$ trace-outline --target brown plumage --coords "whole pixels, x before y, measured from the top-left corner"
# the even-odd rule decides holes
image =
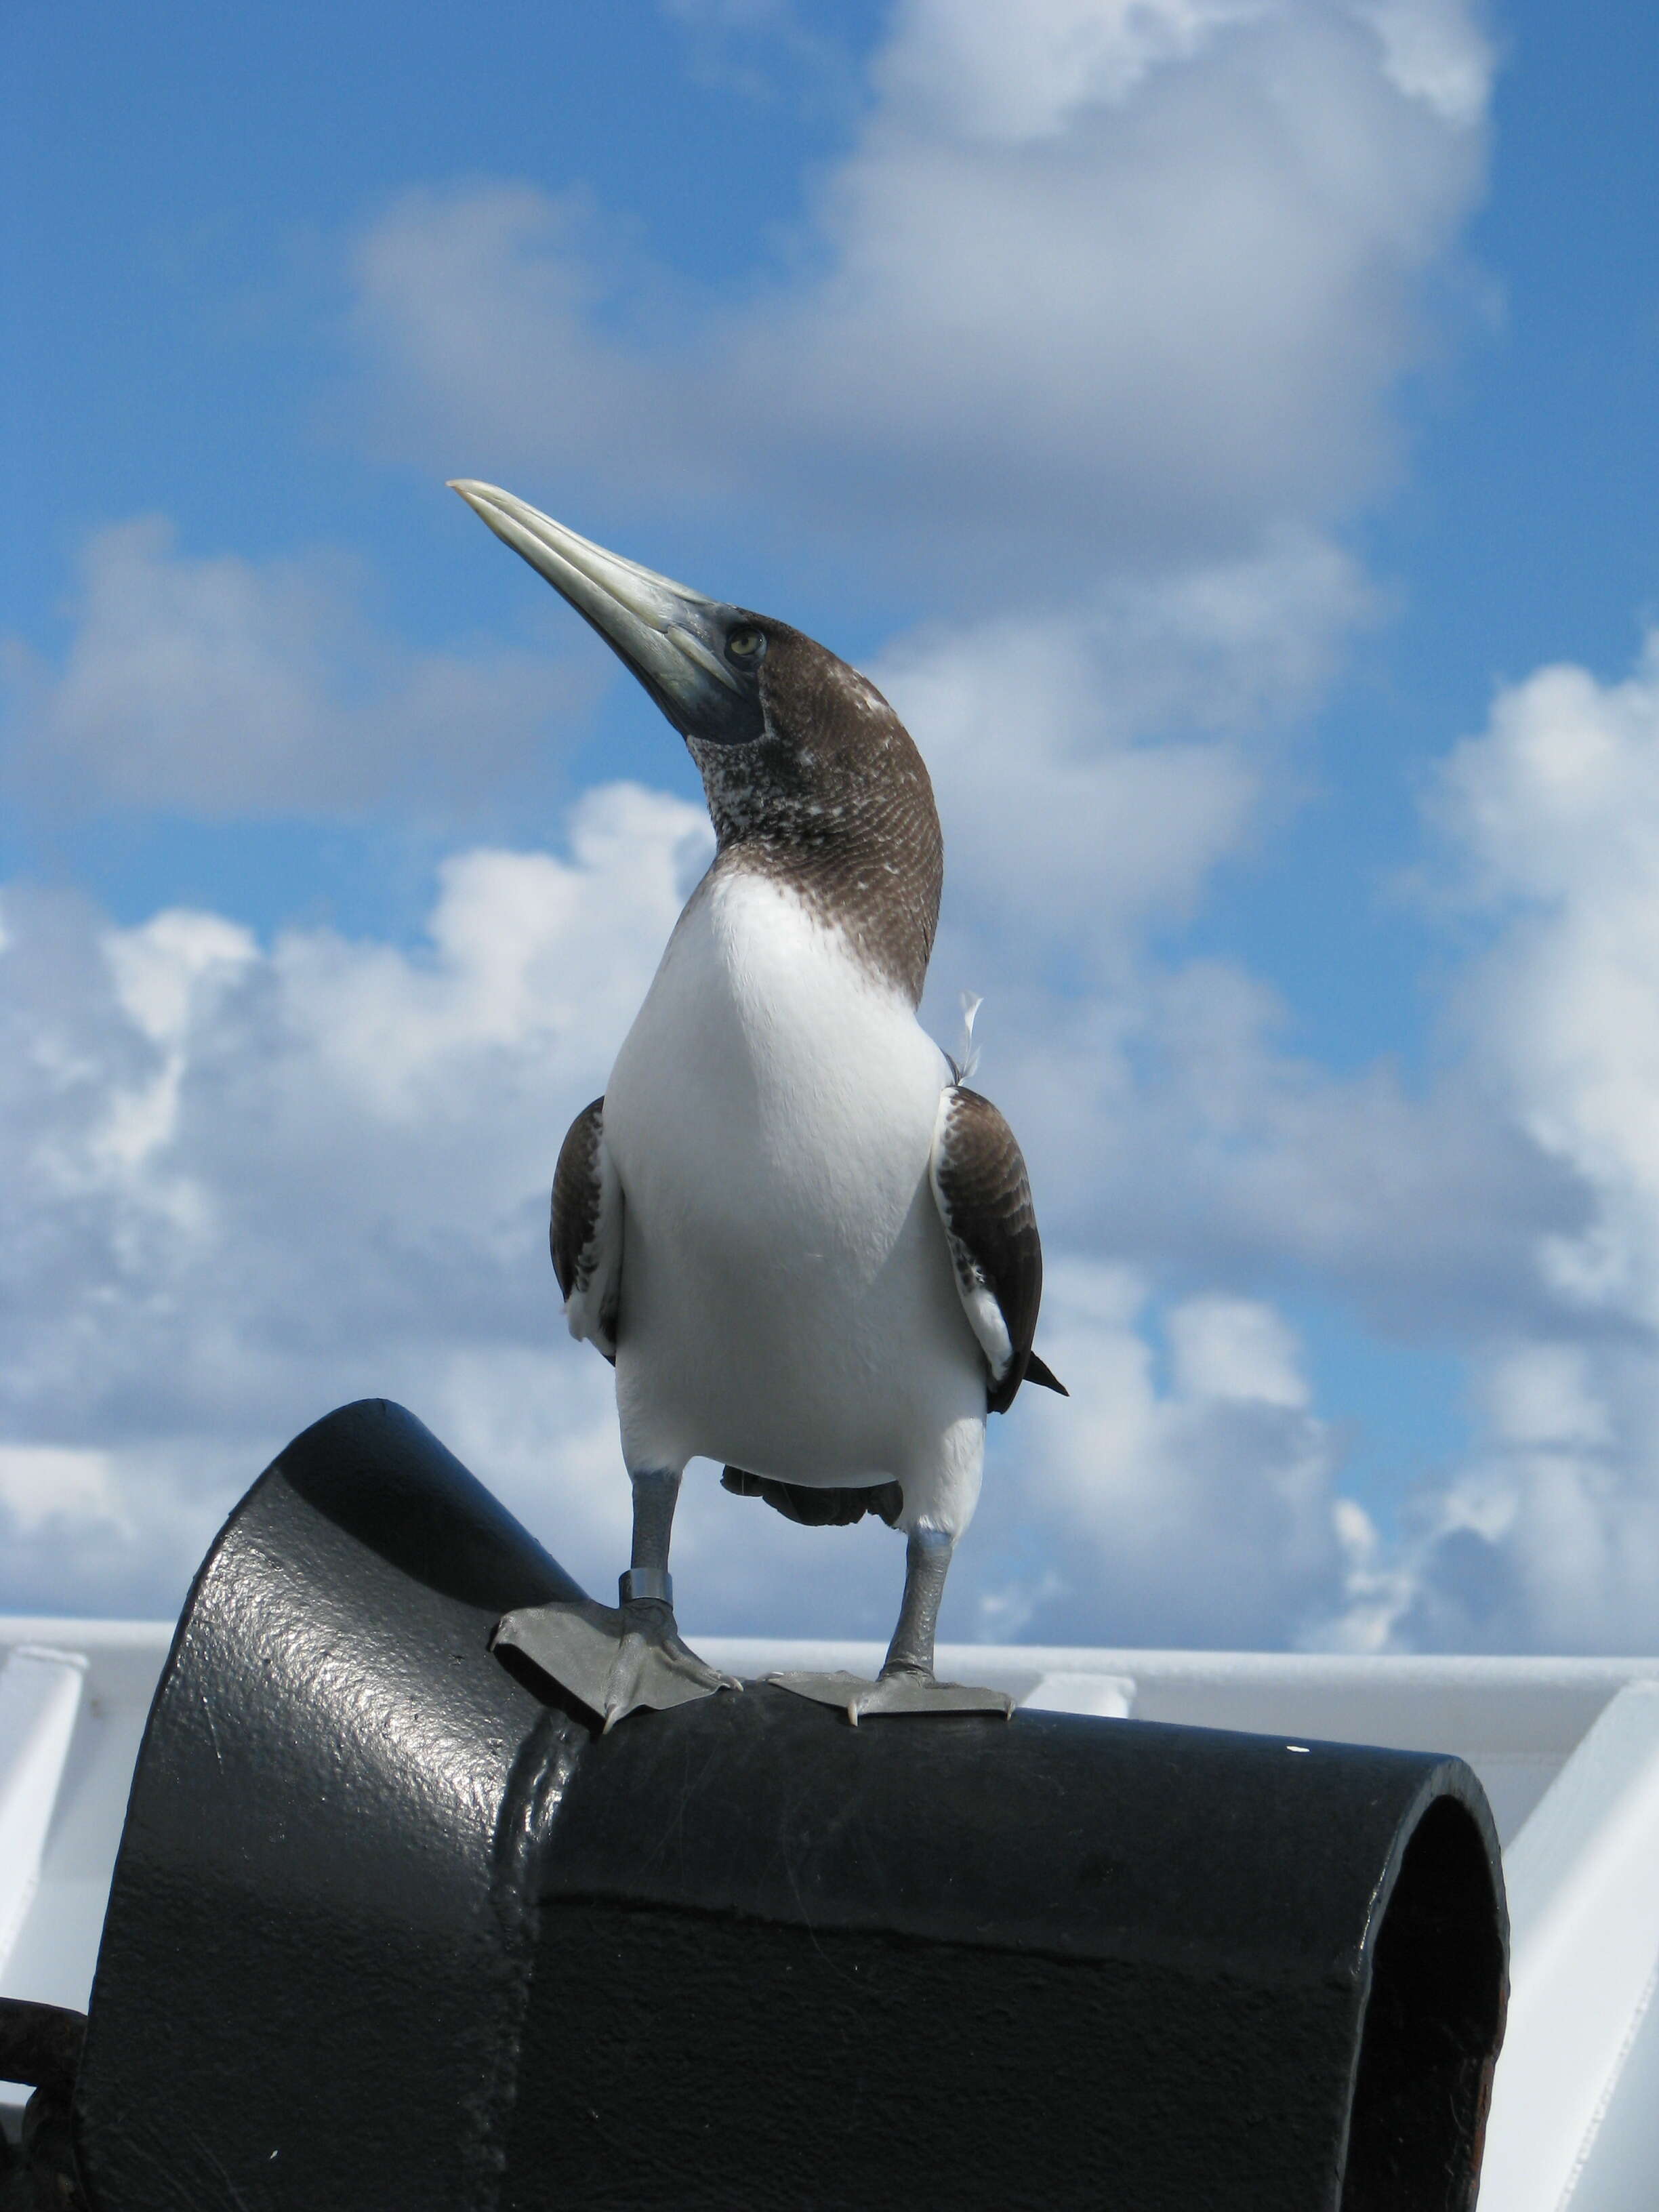
[[[756,744],[739,749],[689,739],[689,748],[701,771],[720,848],[714,870],[748,869],[786,881],[841,931],[863,961],[919,1005],[938,922],[943,878],[942,838],[929,775],[915,745],[886,700],[866,678],[801,633],[769,617],[744,617],[763,629],[769,644],[757,678],[767,730]]]
[[[958,1084],[951,1092],[933,1168],[935,1192],[959,1280],[966,1294],[988,1290],[1001,1313],[1010,1339],[1010,1357],[1000,1376],[993,1372],[988,1389],[988,1411],[1005,1413],[1027,1378],[1069,1395],[1031,1350],[1041,1300],[1042,1276],[1041,1245],[1025,1164],[1012,1130],[997,1107],[980,1094]]]
[[[592,1279],[597,1249],[602,1188],[599,1162],[604,1099],[592,1101],[572,1122],[558,1154],[552,1191],[550,1223],[550,1250],[561,1294],[568,1302],[574,1292],[586,1290]],[[614,1366],[617,1298],[614,1291],[602,1309],[600,1319],[605,1338],[599,1346]]]

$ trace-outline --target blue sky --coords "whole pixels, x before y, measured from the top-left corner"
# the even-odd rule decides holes
[[[621,1526],[602,1382],[553,1337],[533,1221],[564,1121],[602,1076],[696,850],[695,778],[646,702],[441,487],[453,473],[490,477],[655,567],[800,623],[878,675],[933,763],[951,843],[934,1018],[969,985],[988,992],[986,1079],[1025,1138],[1054,1267],[1049,1328],[1087,1381],[1068,1431],[1051,1408],[1003,1425],[954,1632],[1225,1643],[1651,1644],[1659,1480],[1650,1428],[1659,1211],[1644,1139],[1647,747],[1659,739],[1644,630],[1658,617],[1658,38],[1646,13],[1419,0],[1043,0],[1015,26],[988,4],[790,8],[775,0],[616,8],[169,10],[18,6],[4,24],[5,744],[0,870],[20,1345],[0,1389],[0,1604],[165,1611],[222,1507],[285,1436],[343,1395],[404,1395],[596,1584]],[[719,1626],[767,1627],[792,1538],[697,1499],[684,1537]],[[540,854],[616,907],[609,994],[564,1004],[555,880],[501,858]],[[828,1539],[802,1557],[823,1627],[879,1626],[890,1561]],[[605,844],[621,783],[642,787],[634,862]],[[1563,770],[1598,732],[1594,806]],[[1027,771],[1012,816],[996,796],[1011,752]]]

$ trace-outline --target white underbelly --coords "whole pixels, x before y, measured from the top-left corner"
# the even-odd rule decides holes
[[[799,1482],[837,1482],[896,1474],[936,1449],[940,1426],[983,1411],[983,1365],[960,1305],[927,1170],[945,1062],[901,996],[866,975],[836,936],[816,922],[787,889],[750,876],[710,884],[685,915],[607,1085],[604,1127],[624,1195],[624,1243],[617,1337],[618,1398],[629,1457],[708,1455]]]

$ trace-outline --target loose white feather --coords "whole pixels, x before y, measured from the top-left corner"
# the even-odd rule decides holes
[[[981,1056],[980,1048],[975,1041],[974,1029],[976,1015],[983,1002],[980,995],[964,990],[960,998],[963,1021],[957,1052],[946,1054],[955,1082],[959,1085],[970,1082],[977,1071]]]

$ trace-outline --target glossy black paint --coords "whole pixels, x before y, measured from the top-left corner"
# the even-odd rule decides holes
[[[1459,2212],[1472,2203],[1478,2130],[1501,2021],[1504,1938],[1495,1841],[1478,1783],[1458,1760],[1153,1725],[1038,1715],[876,1722],[854,1732],[830,1710],[760,1685],[592,1735],[588,1716],[545,1703],[486,1649],[495,1616],[574,1587],[410,1415],[374,1401],[329,1416],[284,1452],[230,1520],[193,1590],[146,1735],[112,1898],[76,2101],[83,2184],[97,2212],[237,2205],[247,2212],[551,2212],[554,2207],[772,2208],[1271,2207],[1273,2212]]]

